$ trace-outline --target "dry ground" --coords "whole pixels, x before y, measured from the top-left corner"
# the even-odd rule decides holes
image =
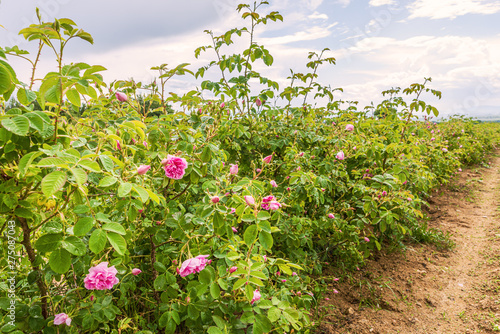
[[[457,246],[452,250],[440,250],[432,245],[411,244],[405,253],[396,252],[383,254],[378,259],[369,261],[366,267],[344,279],[329,285],[326,297],[331,299],[323,301],[320,309],[323,316],[317,333],[349,333],[353,334],[374,333],[385,334],[394,333],[421,334],[425,333],[448,334],[500,332],[500,155],[491,156],[491,168],[474,167],[463,171],[454,185],[436,192],[429,200],[428,214],[431,219],[428,226],[448,231]],[[334,289],[339,290],[337,294],[333,293]]]

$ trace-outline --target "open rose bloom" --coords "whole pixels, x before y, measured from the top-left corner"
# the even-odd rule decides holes
[[[179,271],[179,275],[182,277],[188,276],[188,275],[193,273],[197,273],[204,269],[209,261],[206,258],[210,255],[199,255],[194,258],[189,259],[183,262],[180,270]]]
[[[175,157],[177,156],[168,155],[166,159],[163,159],[162,164],[164,165],[165,175],[169,178],[178,180],[182,178],[188,165],[187,161],[183,158]]]
[[[68,317],[68,315],[64,313],[58,313],[60,314],[56,314],[54,320],[54,325],[60,325],[64,323],[68,326],[70,326],[72,321],[72,319]]]
[[[116,276],[117,272],[116,267],[112,266],[108,268],[108,262],[102,262],[96,266],[89,269],[89,274],[85,277],[84,282],[86,288],[90,290],[101,290],[110,289],[119,282],[118,278]]]
[[[281,206],[281,204],[280,203],[276,201],[275,197],[271,195],[268,196],[263,198],[261,206],[264,210],[278,210]]]

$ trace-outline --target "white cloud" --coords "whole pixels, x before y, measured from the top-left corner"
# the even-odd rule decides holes
[[[414,3],[409,5],[408,8],[410,12],[410,19],[422,17],[424,18],[439,19],[447,18],[450,19],[455,19],[456,17],[468,14],[493,14],[500,11],[500,1],[480,0],[416,0]]]
[[[315,11],[314,13],[307,16],[307,18],[312,20],[317,19],[328,20],[328,16],[326,14]]]
[[[306,41],[315,40],[327,37],[331,35],[330,27],[331,28],[337,24],[335,23],[326,27],[314,26],[310,27],[305,31],[300,31],[295,33],[291,35],[288,35],[270,38],[259,38],[258,43],[265,46],[282,44],[286,44],[294,42]]]
[[[395,1],[393,0],[370,0],[369,3],[369,5],[374,7],[386,5],[391,5],[395,4]]]
[[[338,0],[335,2],[339,4],[343,7],[346,7],[350,4],[351,0]]]

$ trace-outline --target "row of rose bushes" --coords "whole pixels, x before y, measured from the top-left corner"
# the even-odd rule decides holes
[[[302,330],[311,326],[308,314],[324,290],[307,276],[319,272],[326,263],[354,268],[386,242],[399,242],[420,227],[422,200],[430,190],[458,174],[462,163],[482,162],[498,140],[498,129],[458,118],[441,123],[372,118],[366,115],[340,111],[335,114],[319,110],[314,120],[300,107],[291,118],[288,110],[268,109],[274,116],[266,122],[232,118],[212,108],[200,115],[180,113],[142,120],[130,106],[128,118],[89,117],[59,129],[60,137],[51,145],[41,138],[37,129],[29,129],[30,146],[28,152],[19,147],[17,164],[4,171],[9,178],[2,189],[3,197],[2,211],[18,219],[19,228],[32,230],[31,244],[37,254],[33,261],[28,257],[20,258],[18,280],[22,298],[16,306],[16,323],[12,330],[49,332],[57,325],[59,332],[96,331],[146,331],[238,332],[250,327],[256,332]],[[41,277],[47,290],[47,312],[44,318],[43,295],[37,282]],[[51,176],[65,173],[64,183],[52,185]],[[22,137],[12,133],[7,142],[18,146]],[[5,195],[14,190],[20,200],[14,203]],[[27,292],[29,286],[38,286],[38,293]],[[79,178],[78,168],[85,172],[85,180]],[[401,141],[402,129],[407,127],[407,133]]]

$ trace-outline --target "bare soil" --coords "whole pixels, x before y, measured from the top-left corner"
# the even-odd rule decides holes
[[[430,206],[426,212],[430,218],[429,227],[438,228],[449,233],[457,246],[451,250],[440,250],[435,245],[409,244],[405,252],[384,253],[376,259],[369,260],[366,266],[338,281],[332,281],[326,294],[328,300],[324,300],[320,308],[321,320],[317,333],[349,333],[353,334],[376,333],[383,334],[396,333],[421,334],[425,333],[448,334],[500,332],[500,157],[497,153],[491,160],[490,168],[474,167],[463,171],[451,186],[438,190],[428,200]]]

